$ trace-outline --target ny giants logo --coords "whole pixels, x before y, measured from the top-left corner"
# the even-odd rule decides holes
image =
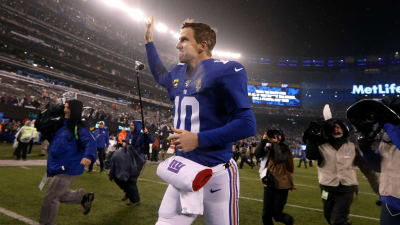
[[[168,170],[177,174],[178,174],[181,168],[185,166],[185,164],[183,164],[183,163],[176,160],[173,160],[168,167]]]

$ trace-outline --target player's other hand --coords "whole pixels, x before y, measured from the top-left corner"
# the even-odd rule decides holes
[[[198,135],[195,133],[190,132],[190,131],[172,128],[170,129],[175,133],[168,137],[168,140],[172,140],[176,147],[182,152],[188,152],[193,150],[198,147]]]
[[[152,42],[152,38],[154,25],[154,15],[151,15],[153,16],[149,19],[146,19],[145,23],[146,27],[146,30],[144,38],[145,38],[145,42],[147,43]]]

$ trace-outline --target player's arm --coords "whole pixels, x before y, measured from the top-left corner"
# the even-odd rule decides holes
[[[389,123],[385,123],[387,124],[384,124],[384,129],[385,131],[388,135],[394,145],[396,145],[397,149],[400,150],[400,129],[394,125]]]
[[[85,165],[89,165],[91,162],[95,162],[97,158],[97,146],[96,139],[88,128],[81,128],[78,130],[79,138],[84,148],[84,157],[81,162],[81,164]]]
[[[256,122],[253,111],[249,108],[242,108],[244,109],[239,109],[233,113],[232,117],[233,119],[225,125],[221,127],[215,129],[204,131],[198,133],[198,141],[199,147],[205,147],[219,145],[227,143],[232,142],[252,136],[256,135]]]
[[[110,143],[109,142],[109,133],[107,129],[106,132],[106,147],[108,148]]]
[[[155,46],[153,42],[152,43],[152,38],[154,23],[154,17],[153,15],[151,19],[146,21],[146,29],[145,38],[146,46],[145,44],[147,54],[148,64],[155,80],[161,85],[167,88],[171,85],[171,75],[166,68],[162,62],[158,54]]]
[[[228,67],[224,75],[219,78],[218,83],[223,89],[225,98],[223,103],[228,114],[230,114],[232,119],[228,123],[221,127],[215,129],[199,132],[198,137],[199,147],[205,147],[224,144],[238,140],[247,138],[256,134],[256,121],[248,98],[247,85],[247,76],[244,67],[238,63],[232,63],[232,65]]]

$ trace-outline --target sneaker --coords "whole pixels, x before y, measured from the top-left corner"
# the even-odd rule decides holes
[[[140,205],[140,201],[138,202],[132,202],[130,201],[125,205],[130,206],[135,206]]]
[[[126,201],[128,198],[126,195],[120,200],[122,201]]]
[[[86,215],[90,212],[93,200],[94,200],[94,193],[90,192],[91,193],[86,193],[83,197],[81,201],[81,204],[84,209],[84,213],[82,214]]]

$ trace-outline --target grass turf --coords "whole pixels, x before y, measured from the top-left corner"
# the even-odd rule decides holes
[[[125,202],[121,201],[123,194],[116,184],[108,180],[108,176],[104,173],[93,172],[84,174],[75,181],[71,189],[81,187],[88,191],[95,191],[95,201],[90,215],[84,216],[80,205],[62,204],[57,217],[57,225],[85,224],[124,225],[132,224],[137,225],[155,224],[160,203],[167,185],[154,174],[158,165],[148,163],[145,167],[138,183],[141,200],[141,205],[134,207],[125,206]],[[28,169],[17,167],[0,167],[0,206],[36,221],[38,221],[44,191],[39,191],[38,185],[45,172],[45,167],[37,166],[29,166]],[[289,193],[288,202],[284,211],[292,215],[295,219],[295,225],[316,225],[327,224],[321,212],[312,209],[321,210],[322,206],[318,185],[316,167],[306,169],[302,168],[296,168],[295,175],[296,190]],[[245,167],[240,172],[240,224],[245,225],[262,224],[261,219],[263,188],[258,178],[258,170]],[[377,198],[373,193],[366,180],[359,174],[360,192],[354,200],[351,210],[351,214],[375,218],[379,218],[379,209],[375,204]],[[350,217],[354,225],[378,225],[379,221],[364,218]],[[24,223],[0,214],[0,225],[20,224]],[[7,147],[0,146],[0,154],[12,155]],[[204,224],[203,218],[199,217],[194,224]],[[299,208],[295,206],[309,207],[314,209]]]
[[[13,155],[14,150],[11,144],[5,143],[0,143],[0,160],[12,160],[17,158]],[[41,146],[39,145],[33,145],[31,154],[27,154],[27,160],[31,160],[46,159],[48,158],[45,156],[39,156],[39,155],[41,152]],[[21,154],[22,156],[22,151]]]

